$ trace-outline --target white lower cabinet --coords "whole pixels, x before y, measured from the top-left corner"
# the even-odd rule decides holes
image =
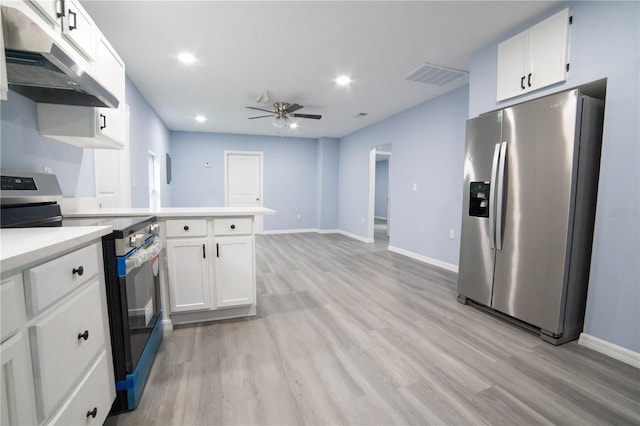
[[[108,389],[100,385],[109,379],[109,367],[106,351],[102,350],[97,360],[92,366],[87,374],[63,406],[48,424],[55,425],[103,425],[111,406]]]
[[[217,255],[216,260],[216,296],[217,306],[221,308],[235,306],[250,305],[255,303],[255,279],[253,245],[253,235],[247,236],[224,236],[216,238]]]
[[[202,218],[178,217],[165,220],[168,289],[172,318],[177,323],[186,323],[255,315],[256,311],[256,285],[253,222],[251,217],[225,217]]]
[[[167,252],[167,264],[169,275],[171,312],[181,312],[211,309],[211,292],[210,255],[208,255],[209,241],[207,237],[168,239],[166,244]]]
[[[112,360],[101,245],[98,241],[54,258],[37,259],[3,278],[0,284],[2,292],[2,342],[0,346],[1,373],[2,425],[31,425],[38,424],[85,425],[103,423],[115,398],[115,384]]]
[[[100,290],[99,281],[95,280],[67,302],[53,310],[50,314],[45,316],[30,328],[30,333],[34,363],[34,372],[37,378],[36,391],[38,398],[38,411],[42,419],[55,408],[63,394],[69,389],[79,375],[78,369],[89,365],[104,346],[105,338],[102,326],[101,310],[95,308],[100,306]]]
[[[1,363],[0,376],[1,385],[0,392],[2,403],[1,408],[1,425],[30,425],[37,424],[35,405],[34,384],[28,337],[21,331],[0,345],[0,359]]]

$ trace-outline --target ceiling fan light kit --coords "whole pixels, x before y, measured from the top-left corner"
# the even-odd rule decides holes
[[[268,115],[264,115],[251,117],[247,119],[255,119],[260,118],[273,117],[272,121],[272,125],[278,129],[295,128],[299,125],[290,118],[321,119],[322,115],[310,114],[300,114],[294,112],[303,108],[304,107],[296,103],[291,104],[286,102],[275,102],[273,105],[274,109],[273,111],[257,107],[247,106],[248,109],[252,109],[269,113]]]

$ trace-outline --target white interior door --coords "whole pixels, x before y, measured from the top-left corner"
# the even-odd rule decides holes
[[[262,173],[263,156],[262,152],[225,151],[226,189],[225,193],[226,205],[230,207],[257,207],[262,206],[262,192],[263,188]],[[258,234],[262,233],[263,228],[261,215],[256,215],[254,222],[254,232]]]

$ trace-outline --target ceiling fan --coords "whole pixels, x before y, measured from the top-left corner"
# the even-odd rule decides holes
[[[274,109],[273,111],[255,107],[247,106],[247,108],[260,111],[267,112],[270,114],[252,117],[248,117],[248,119],[253,119],[269,117],[273,117],[272,124],[278,128],[284,128],[291,127],[294,123],[290,118],[321,119],[322,115],[310,114],[306,114],[294,113],[304,107],[296,103],[291,104],[284,102],[275,102],[273,105]]]

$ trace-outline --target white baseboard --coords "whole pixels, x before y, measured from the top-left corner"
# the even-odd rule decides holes
[[[640,354],[631,350],[590,335],[581,332],[578,342],[579,344],[615,359],[640,369]]]
[[[172,331],[173,329],[173,324],[171,319],[163,319],[162,322],[162,329],[164,333],[167,333]]]
[[[338,233],[351,238],[367,243],[373,243],[374,241],[375,240],[371,239],[354,234],[345,231],[339,230],[336,232]]]
[[[303,233],[307,233],[318,232],[320,231],[316,228],[313,228],[309,229],[295,229],[275,230],[263,231],[263,234],[267,235],[270,234],[282,234]]]
[[[336,229],[321,229],[317,231],[320,234],[329,234],[340,233],[340,230]]]
[[[454,272],[458,274],[458,266],[456,265],[445,262],[425,256],[406,250],[396,247],[389,245],[388,248],[389,251],[403,255],[422,262]]]

